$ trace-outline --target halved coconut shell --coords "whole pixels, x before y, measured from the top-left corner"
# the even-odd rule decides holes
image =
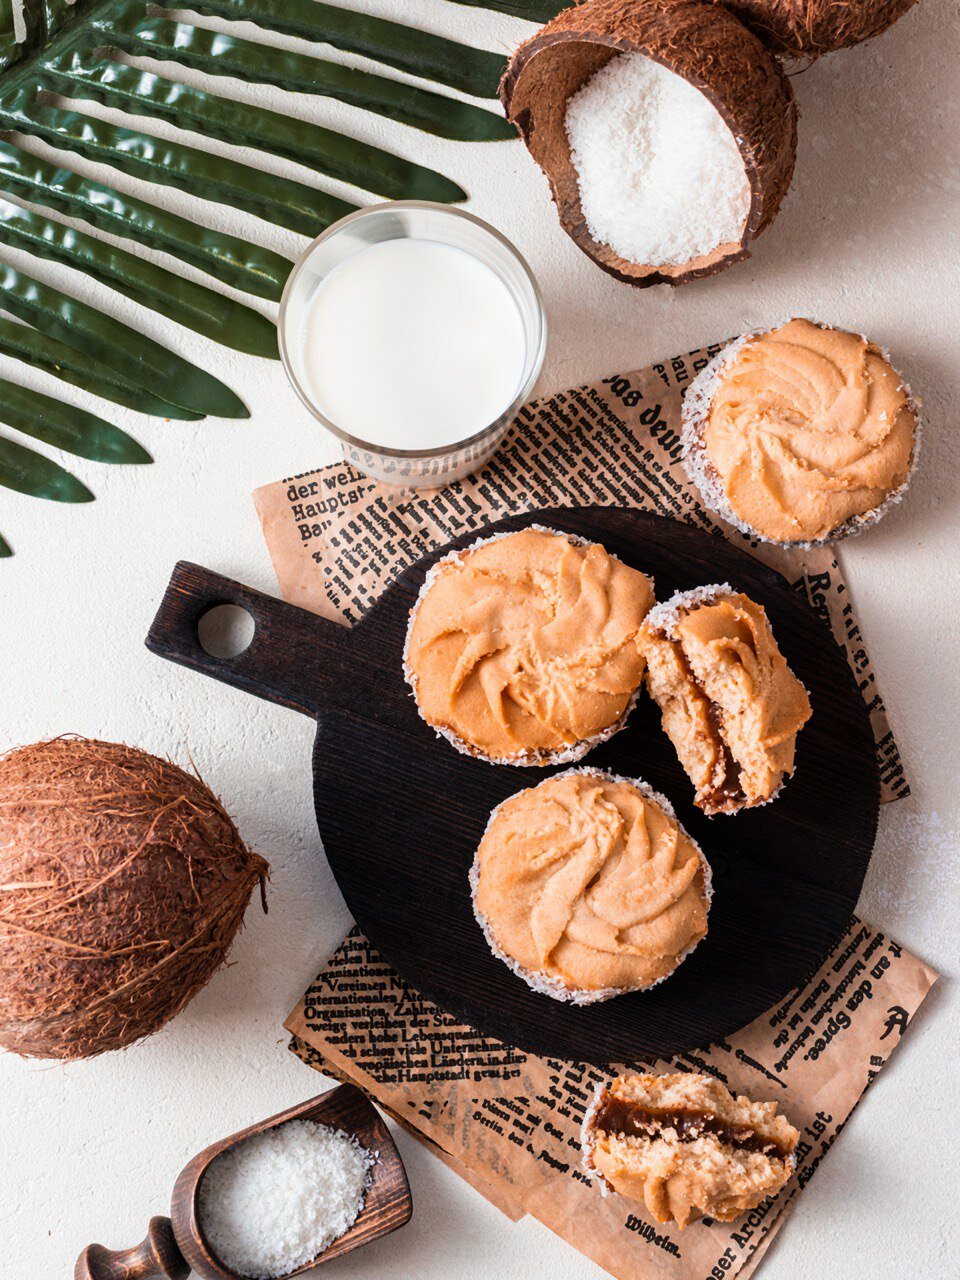
[[[714,273],[749,256],[749,243],[772,221],[789,186],[795,160],[797,112],[791,87],[776,57],[727,10],[703,0],[589,0],[562,13],[516,51],[501,82],[501,98],[508,117],[516,125],[534,158],[548,176],[562,226],[575,242],[608,273],[633,285],[676,284]],[[589,78],[620,52],[639,52],[682,76],[705,95],[731,129],[743,157],[752,197],[741,237],[680,265],[640,264],[625,259],[592,237],[585,219],[565,125],[567,102]]]
[[[715,0],[731,11],[776,53],[784,57],[812,61],[823,54],[849,47],[876,36],[888,29],[915,4],[917,0]]]

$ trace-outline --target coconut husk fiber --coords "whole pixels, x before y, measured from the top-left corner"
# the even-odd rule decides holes
[[[790,184],[795,160],[797,112],[790,84],[775,56],[726,9],[702,0],[586,0],[554,18],[514,53],[501,84],[501,98],[507,113],[548,178],[562,226],[580,248],[610,274],[633,285],[676,284],[712,274],[749,256],[749,245],[772,221]],[[584,217],[565,124],[567,102],[613,55],[637,51],[684,77],[707,97],[730,128],[740,148],[751,190],[750,208],[740,239],[677,266],[634,263],[620,257],[610,246],[594,241]]]
[[[125,1046],[157,1030],[195,995],[225,958],[256,884],[262,888],[269,866],[247,848],[222,805],[202,781],[173,764],[130,746],[65,736],[14,750],[0,757],[0,1045],[22,1055],[66,1059],[83,1058]]]
[[[732,12],[743,22],[773,51],[783,57],[810,61],[824,54],[852,46],[881,34],[912,8],[917,0],[713,0]]]

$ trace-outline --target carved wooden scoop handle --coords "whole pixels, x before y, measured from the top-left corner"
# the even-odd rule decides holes
[[[174,1236],[171,1219],[156,1215],[151,1220],[146,1238],[138,1245],[126,1250],[110,1250],[99,1244],[88,1244],[78,1259],[75,1267],[74,1280],[152,1280],[157,1277],[163,1280],[185,1280],[191,1269],[181,1253]]]

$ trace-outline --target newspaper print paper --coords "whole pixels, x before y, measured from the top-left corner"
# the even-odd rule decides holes
[[[680,415],[683,390],[720,347],[719,343],[634,372],[529,402],[494,457],[478,474],[437,491],[398,489],[373,481],[342,463],[263,487],[253,495],[285,600],[347,624],[361,616],[400,571],[431,550],[464,532],[481,530],[490,521],[535,507],[597,504],[628,505],[690,522],[737,543],[785,576],[827,620],[847,656],[869,710],[878,750],[884,801],[909,795],[909,787],[839,564],[829,547],[800,551],[759,544],[704,510],[680,463]]]
[[[619,1068],[535,1058],[463,1025],[404,983],[358,930],[349,935],[288,1020],[294,1051],[315,1068],[356,1083],[483,1195],[514,1219],[529,1212],[621,1280],[716,1280],[749,1276],[851,1112],[897,1043],[937,975],[880,934],[855,919],[837,949],[807,986],[728,1041],[666,1061],[630,1063],[631,1068],[709,1070],[735,1090],[778,1100],[801,1131],[797,1174],[783,1193],[734,1224],[698,1223],[682,1232],[653,1223],[643,1207],[614,1196],[602,1198],[580,1167],[579,1128],[593,1085]],[[804,591],[843,646],[867,704],[876,736],[884,801],[910,793],[839,565],[829,548],[801,552],[758,545],[705,512],[679,465],[682,390],[720,347],[716,346],[529,403],[491,462],[477,476],[432,492],[388,488],[340,463],[260,489],[254,497],[285,599],[347,625],[359,618],[400,571],[431,549],[507,514],[545,506],[622,503],[687,521],[741,544]]]
[[[429,1119],[435,1104],[425,1099],[415,1110],[416,1115],[413,1120],[407,1110],[397,1111],[377,1096],[362,1077],[352,1075],[342,1066],[338,1065],[306,1041],[293,1034],[289,1047],[304,1063],[339,1081],[352,1083],[377,1102],[391,1118],[430,1150],[438,1159],[462,1178],[513,1221],[519,1220],[526,1212],[517,1203],[508,1184],[496,1182],[480,1175],[456,1159],[440,1144],[427,1136],[417,1124]]]
[[[285,1024],[294,1036],[292,1048],[313,1066],[358,1084],[404,1125],[432,1144],[446,1162],[501,1208],[512,1206],[512,1217],[527,1211],[620,1280],[740,1280],[750,1275],[856,1105],[884,1065],[937,975],[887,937],[854,918],[840,943],[811,981],[729,1040],[666,1060],[636,1060],[630,1068],[709,1071],[734,1091],[776,1100],[801,1132],[795,1176],[779,1197],[767,1200],[734,1224],[701,1221],[682,1230],[654,1223],[644,1206],[613,1195],[602,1197],[580,1166],[579,1127],[594,1086],[622,1069],[540,1058],[520,1052],[457,1021],[403,982],[357,929],[347,937]]]

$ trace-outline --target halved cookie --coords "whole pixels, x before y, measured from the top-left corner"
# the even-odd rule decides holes
[[[710,895],[710,868],[700,849],[679,824],[669,802],[644,783],[585,768],[565,772],[508,798],[493,810],[471,871],[474,910],[493,953],[535,990],[558,1000],[587,1004],[652,986],[668,977],[706,934]]]
[[[411,614],[404,656],[404,670],[423,719],[462,752],[495,763],[527,765],[571,764],[621,728],[636,700],[643,677],[644,660],[638,644],[639,625],[654,602],[653,584],[645,574],[624,564],[600,545],[536,525],[517,532],[495,535],[442,558],[429,573]]]
[[[624,1075],[597,1090],[582,1125],[581,1140],[584,1169],[599,1179],[601,1191],[611,1190],[644,1204],[658,1223],[675,1221],[680,1228],[704,1216],[730,1222],[756,1206],[766,1197],[778,1193],[792,1175],[799,1133],[772,1103],[757,1103],[744,1096],[735,1096],[717,1080],[704,1074]]]
[[[651,610],[641,629],[641,646],[647,662],[646,681],[648,690],[661,709],[662,724],[696,790],[695,804],[707,814],[731,813],[771,801],[794,770],[796,734],[812,714],[808,694],[780,653],[764,608],[724,583],[681,592]]]

